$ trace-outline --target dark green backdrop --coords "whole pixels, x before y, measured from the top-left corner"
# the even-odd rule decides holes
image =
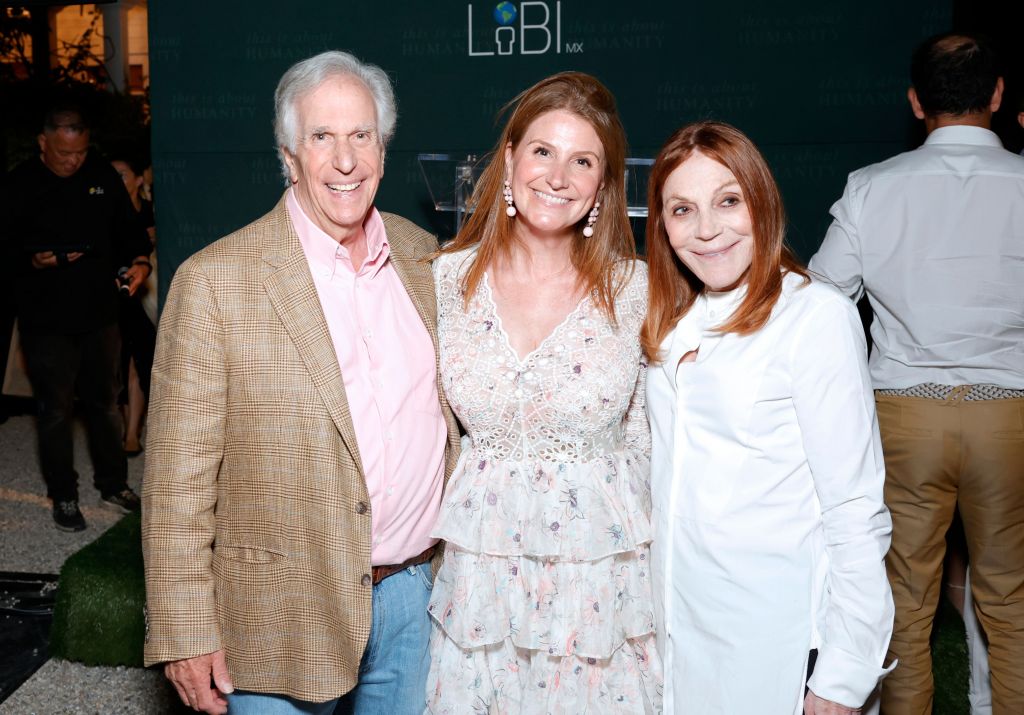
[[[731,122],[751,135],[769,158],[783,190],[791,220],[790,242],[805,259],[816,249],[828,224],[828,208],[841,192],[848,171],[913,146],[921,140],[905,100],[910,50],[924,37],[951,27],[951,3],[933,0],[850,0],[812,3],[805,0],[734,0],[730,2],[565,0],[514,2],[519,18],[501,30],[494,17],[495,2],[381,0],[369,3],[311,1],[214,3],[191,0],[149,0],[153,147],[162,292],[176,267],[192,252],[269,211],[283,190],[272,134],[272,93],[280,76],[293,62],[326,49],[343,48],[386,69],[395,81],[400,119],[377,202],[382,209],[401,213],[445,236],[452,234],[452,216],[435,214],[415,159],[418,152],[485,153],[497,139],[496,111],[515,94],[549,73],[573,68],[595,74],[616,94],[634,156],[652,157],[671,130],[693,119],[715,118]],[[510,31],[517,36],[508,56],[497,52],[507,48]]]

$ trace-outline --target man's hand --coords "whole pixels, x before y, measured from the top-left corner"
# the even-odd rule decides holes
[[[233,692],[233,687],[227,669],[223,650],[218,650],[212,653],[167,663],[164,670],[166,676],[174,686],[182,702],[196,711],[216,715],[226,715],[228,703],[224,696]]]
[[[807,695],[804,702],[804,715],[861,715],[861,708],[852,709],[831,701],[826,700],[816,695],[812,691],[808,691]]]
[[[81,252],[71,252],[59,254],[53,251],[44,251],[33,254],[31,261],[34,268],[39,269],[54,268],[63,263],[71,263],[82,257],[85,254]]]

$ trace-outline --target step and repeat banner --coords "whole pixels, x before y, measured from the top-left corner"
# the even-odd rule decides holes
[[[727,3],[637,0],[408,1],[388,0],[366,3],[312,1],[213,3],[192,0],[149,0],[153,156],[162,294],[175,268],[194,251],[266,213],[280,197],[284,186],[272,136],[273,92],[280,75],[294,62],[326,49],[345,49],[388,70],[397,90],[399,119],[376,204],[382,209],[402,214],[446,238],[454,232],[453,214],[436,213],[416,156],[423,152],[481,156],[492,147],[500,130],[496,115],[512,97],[541,78],[558,71],[577,70],[594,74],[616,94],[633,157],[653,157],[671,131],[689,121],[711,118],[730,122],[749,134],[765,152],[782,187],[790,219],[789,243],[806,259],[815,251],[829,223],[828,209],[840,194],[849,171],[918,144],[924,138],[906,103],[910,53],[923,38],[951,27],[951,3],[932,0],[839,0],[832,2],[737,0]],[[640,241],[644,222],[633,222]]]

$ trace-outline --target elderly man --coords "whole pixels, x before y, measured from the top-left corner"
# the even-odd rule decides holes
[[[58,530],[83,531],[87,526],[78,504],[78,476],[74,468],[72,427],[76,397],[85,422],[94,470],[94,482],[104,501],[125,512],[139,510],[139,498],[127,485],[127,466],[121,442],[121,422],[115,399],[119,390],[120,340],[118,325],[118,272],[123,267],[122,287],[132,295],[151,272],[149,239],[138,221],[120,177],[108,163],[90,154],[90,130],[77,106],[58,103],[47,112],[38,139],[40,153],[12,170],[0,192],[0,229],[5,235],[5,272],[12,274],[22,346],[33,391],[39,406],[37,427],[41,470],[53,505],[52,516]]]
[[[148,601],[147,664],[161,662],[183,701],[198,711],[239,713],[422,712],[430,625],[426,613],[436,541],[430,537],[445,480],[458,454],[458,431],[438,382],[433,284],[427,257],[438,248],[434,237],[400,217],[376,211],[373,201],[383,170],[385,146],[395,126],[395,102],[386,73],[343,52],[328,52],[300,62],[284,73],[275,95],[275,133],[289,187],[271,213],[199,252],[178,269],[162,316],[153,375],[147,465],[143,491],[143,536]]]
[[[933,689],[929,637],[939,596],[946,533],[956,508],[961,512],[971,563],[971,586],[978,616],[988,636],[994,714],[1024,714],[1024,314],[1024,159],[1004,149],[989,124],[1002,99],[1003,85],[993,49],[981,38],[947,34],[925,42],[913,55],[909,99],[916,118],[923,120],[929,136],[922,147],[852,173],[842,197],[832,208],[834,221],[810,266],[855,298],[866,292],[875,316],[870,364],[886,463],[885,500],[893,517],[893,537],[886,563],[897,610],[889,657],[900,664],[882,685],[882,711],[887,715],[931,713]]]

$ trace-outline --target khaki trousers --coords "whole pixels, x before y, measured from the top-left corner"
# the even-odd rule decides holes
[[[959,505],[968,547],[975,612],[988,636],[993,715],[1024,715],[1024,399],[963,401],[958,390],[946,400],[877,395],[876,400],[886,466],[885,500],[893,519],[892,545],[885,561],[896,608],[894,631],[887,662],[897,657],[901,663],[883,682],[881,704],[883,715],[927,715],[932,712],[933,686],[929,638],[940,593],[946,531]]]

